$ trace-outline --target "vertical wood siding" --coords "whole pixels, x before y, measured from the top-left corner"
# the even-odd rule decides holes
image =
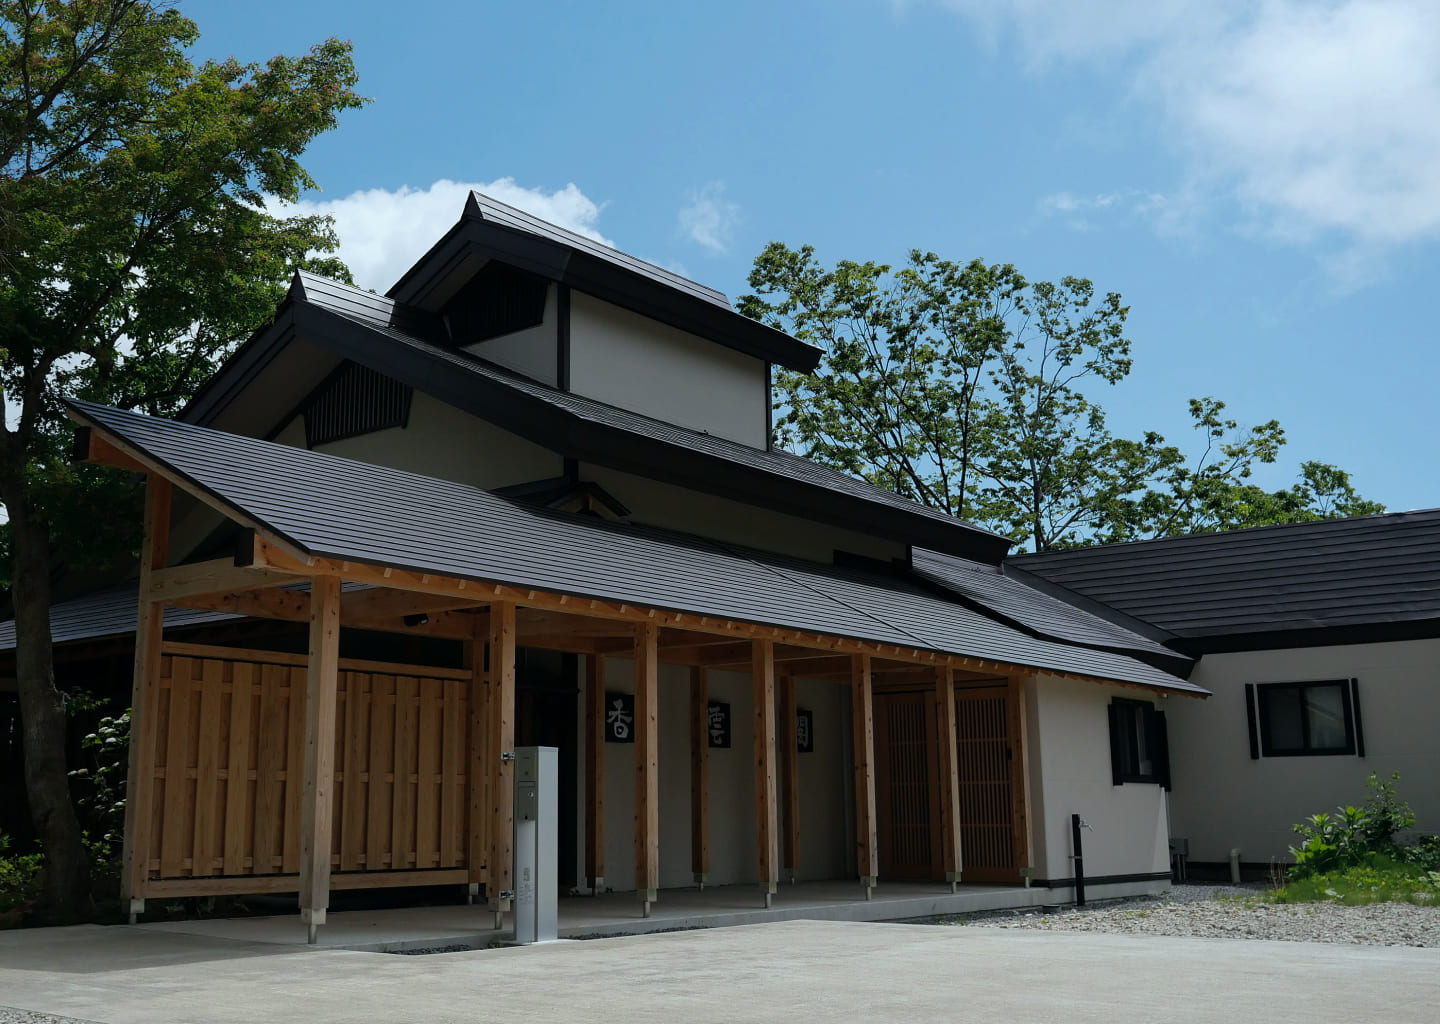
[[[225,649],[222,656],[168,653],[162,657],[156,713],[158,744],[149,867],[150,879],[222,879],[293,874],[299,870],[304,743],[305,666],[286,656],[254,655]],[[343,662],[338,683],[331,863],[338,872],[393,872],[465,867],[467,833],[465,723],[468,715],[469,683],[458,672],[388,665],[381,671],[345,669]]]

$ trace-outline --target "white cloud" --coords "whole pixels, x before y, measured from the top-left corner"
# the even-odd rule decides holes
[[[739,220],[740,207],[724,198],[725,186],[723,182],[711,182],[697,190],[691,190],[687,195],[688,204],[679,211],[678,220],[681,231],[692,240],[716,253],[727,251],[732,233]]]
[[[1106,214],[1142,218],[1164,233],[1171,234],[1181,233],[1187,226],[1185,222],[1189,206],[1187,199],[1136,190],[1119,190],[1095,195],[1078,195],[1065,191],[1042,197],[1036,205],[1039,215],[1061,219],[1075,230],[1090,230],[1093,226],[1092,215]]]
[[[1429,0],[1174,0],[940,0],[966,15],[996,47],[1016,40],[1030,68],[1040,71],[1057,62],[1086,63],[1121,70],[1135,99],[1157,106],[1170,144],[1186,158],[1186,179],[1179,187],[1195,195],[1222,191],[1240,200],[1261,230],[1291,241],[1308,242],[1329,234],[1365,251],[1440,237],[1440,66],[1440,4]]]
[[[338,256],[348,265],[358,286],[384,292],[460,218],[470,191],[475,190],[607,245],[614,245],[595,228],[603,207],[589,198],[573,183],[552,192],[526,188],[507,177],[488,183],[455,182],[444,178],[425,188],[402,187],[394,191],[371,189],[333,200],[308,200],[276,210],[282,214],[328,214],[334,217],[340,245]]]

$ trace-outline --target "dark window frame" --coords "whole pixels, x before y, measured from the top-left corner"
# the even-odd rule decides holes
[[[1247,711],[1251,733],[1251,759],[1279,757],[1365,756],[1358,692],[1358,681],[1353,678],[1327,679],[1246,684]],[[1335,688],[1340,693],[1346,740],[1340,746],[1320,747],[1311,745],[1309,716],[1303,713],[1305,706],[1304,693],[1321,688]],[[1279,694],[1291,691],[1297,692],[1301,699],[1296,704],[1303,710],[1298,721],[1303,744],[1298,747],[1277,747],[1272,733],[1269,706],[1271,700]]]
[[[1164,712],[1159,710],[1150,702],[1116,697],[1108,706],[1109,732],[1113,784],[1156,784],[1168,791],[1172,788],[1168,740],[1168,729]],[[1149,773],[1140,771],[1142,742],[1151,766]]]

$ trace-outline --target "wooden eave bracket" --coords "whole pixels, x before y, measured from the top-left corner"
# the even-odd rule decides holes
[[[87,426],[79,426],[76,432],[72,453],[72,462],[103,465],[143,474],[150,473],[150,468],[95,433],[93,429]]]

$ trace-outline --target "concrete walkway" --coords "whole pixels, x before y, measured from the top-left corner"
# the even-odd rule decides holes
[[[564,1021],[708,1022],[713,1021],[1038,1021],[1319,1022],[1323,1021],[1412,1022],[1433,1019],[1440,982],[1440,950],[1291,943],[1021,932],[953,927],[797,921],[777,924],[416,957],[327,949],[308,949],[208,939],[141,928],[91,926],[0,933],[0,1004],[113,1024],[342,1022],[346,1024]]]

